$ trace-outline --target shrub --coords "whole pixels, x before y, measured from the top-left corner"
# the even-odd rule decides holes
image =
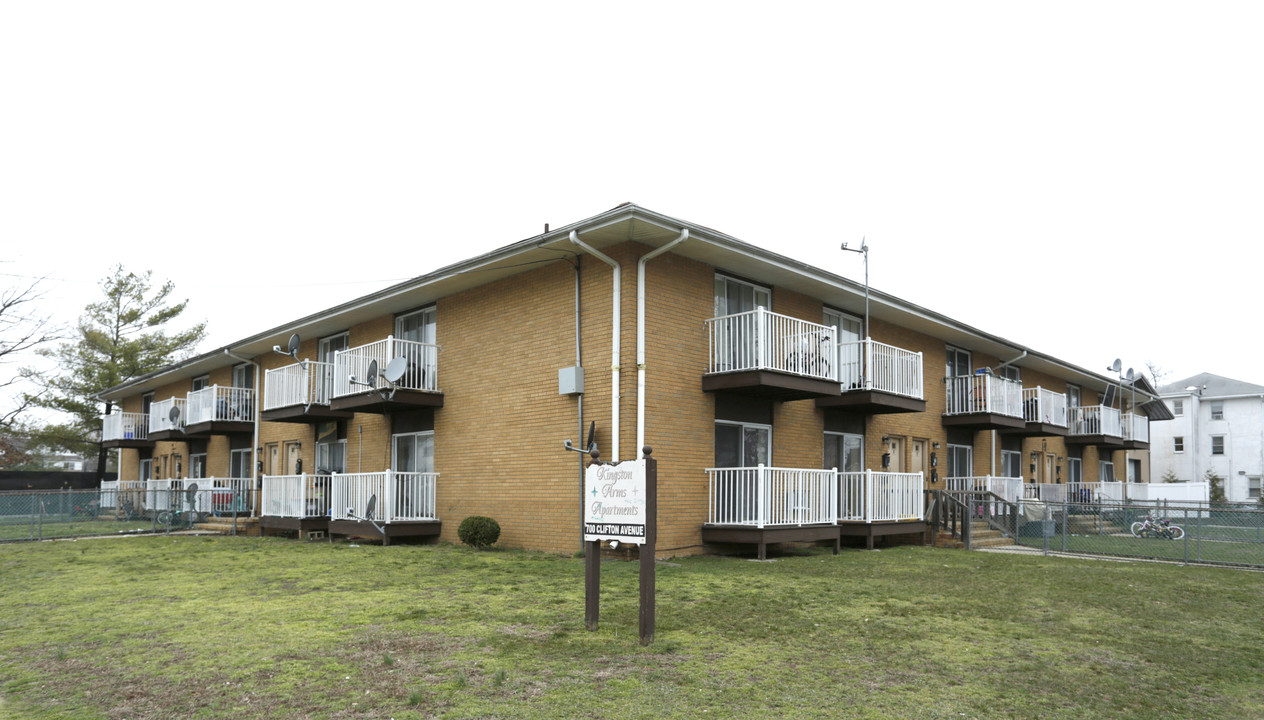
[[[500,533],[500,526],[493,518],[482,516],[469,516],[463,520],[458,528],[458,537],[464,543],[478,549],[485,549],[491,546],[498,540]]]

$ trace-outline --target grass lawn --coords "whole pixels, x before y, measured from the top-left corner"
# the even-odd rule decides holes
[[[637,644],[636,562],[604,562],[601,630],[583,630],[583,561],[534,553],[473,551],[452,546],[379,546],[251,538],[159,536],[0,545],[0,718],[663,718],[1260,718],[1264,717],[1264,573],[1215,568],[979,553],[911,547],[834,555],[808,550],[766,564],[731,558],[692,558],[659,565],[658,641],[646,649]]]

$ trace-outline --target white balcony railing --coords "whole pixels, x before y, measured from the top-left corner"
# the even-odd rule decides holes
[[[388,470],[375,473],[336,474],[332,476],[330,512],[333,520],[345,519],[358,520],[368,518],[369,498],[377,496],[372,520],[383,524],[406,521],[430,521],[438,519],[435,504],[435,494],[439,473],[398,472]]]
[[[153,513],[173,509],[190,510],[209,515],[253,515],[254,503],[253,479],[249,478],[188,478],[183,480],[171,479],[151,479],[137,484],[144,486],[144,509]],[[191,506],[187,497],[187,490],[196,483],[197,487]],[[121,487],[119,492],[126,494],[127,488]]]
[[[707,470],[709,478],[709,506],[708,523],[718,525],[741,525],[761,528],[773,526],[795,526],[813,524],[833,524],[837,519],[837,471],[765,467],[761,465],[756,467],[712,468]]]
[[[1068,408],[1068,435],[1101,435],[1115,437],[1122,437],[1121,417],[1118,409],[1098,405]]]
[[[1026,422],[1043,423],[1063,427],[1067,427],[1067,405],[1066,394],[1058,393],[1040,387],[1023,389],[1023,417]]]
[[[100,487],[100,507],[113,509],[118,507],[118,494],[121,482],[117,480],[113,481],[103,480]]]
[[[102,441],[121,440],[147,440],[149,429],[149,415],[141,413],[114,413],[103,416]]]
[[[333,363],[310,361],[303,361],[279,368],[267,370],[265,374],[263,407],[264,411],[296,405],[310,406],[315,405],[328,405],[333,394]]]
[[[951,477],[945,478],[945,491],[990,492],[1008,502],[1015,502],[1024,498],[1024,490],[1027,486],[1021,477],[977,476],[979,477]]]
[[[895,473],[867,471],[838,473],[840,487],[839,498],[839,520],[843,522],[880,522],[924,519],[924,492],[923,477],[921,473]]]
[[[262,480],[261,507],[261,515],[275,517],[297,518],[329,516],[332,487],[332,475],[300,475],[271,476],[265,475]]]
[[[333,398],[367,391],[365,386],[351,383],[350,378],[354,376],[357,381],[362,382],[366,380],[370,363],[376,360],[379,376],[394,358],[402,357],[406,360],[404,373],[395,385],[399,389],[428,392],[438,392],[437,371],[439,346],[435,344],[389,338],[336,353],[333,372]],[[376,387],[384,389],[389,385],[379,377]]]
[[[1018,418],[1023,418],[1022,395],[1022,386],[1019,382],[987,373],[980,373],[972,375],[945,378],[946,390],[946,415],[989,413]]]
[[[1134,413],[1125,413],[1122,417],[1122,423],[1123,437],[1125,440],[1149,443],[1149,420],[1147,416]]]
[[[207,422],[252,422],[254,418],[254,390],[250,388],[212,386],[190,393],[187,397],[187,406],[188,418],[185,425],[190,425]]]
[[[837,381],[836,328],[809,322],[771,312],[761,307],[752,311],[706,320],[709,349],[708,374],[756,370],[768,370],[832,381]]]
[[[156,401],[151,404],[149,416],[149,433],[182,430],[187,421],[187,404],[185,398],[172,397],[160,401]],[[175,420],[171,420],[171,408],[178,408],[179,412]]]
[[[921,353],[906,350],[869,339],[839,344],[839,380],[845,392],[852,390],[875,390],[923,400],[923,359]]]

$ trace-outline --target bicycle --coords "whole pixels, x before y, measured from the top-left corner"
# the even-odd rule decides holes
[[[1180,526],[1172,525],[1170,518],[1156,518],[1151,514],[1147,514],[1144,520],[1132,523],[1130,528],[1132,536],[1140,538],[1152,537],[1162,539],[1179,540],[1185,537],[1185,531]]]
[[[197,513],[195,509],[195,500],[198,487],[195,483],[190,485],[183,492],[178,494],[184,505],[188,506],[188,511],[183,508],[171,509],[160,512],[157,517],[157,523],[169,530],[172,525],[190,524],[197,519]],[[191,516],[190,520],[185,518]]]

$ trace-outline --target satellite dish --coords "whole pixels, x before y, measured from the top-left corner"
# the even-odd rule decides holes
[[[288,343],[288,350],[289,354],[296,357],[300,347],[300,343],[301,343],[299,334],[295,333],[290,336]]]
[[[180,417],[181,412],[179,406],[173,405],[169,411],[168,415],[170,422],[174,424],[178,422]]]
[[[1117,373],[1121,371],[1122,367],[1121,359],[1116,358],[1113,363],[1108,369],[1112,371]]]
[[[390,361],[382,372],[382,377],[389,383],[393,385],[401,379],[407,369],[408,362],[406,358],[402,356],[397,356]]]
[[[585,449],[590,452],[594,449],[595,421],[591,421],[587,437],[587,441],[585,445]]]
[[[377,499],[376,494],[372,494],[367,502],[365,518],[371,522],[374,517]]]
[[[198,487],[196,483],[191,483],[186,487],[187,502],[191,507],[194,503]]]
[[[367,369],[365,383],[370,386],[376,386],[378,374],[378,365],[376,360],[371,360]]]
[[[1128,368],[1125,375],[1126,380],[1130,383],[1134,381],[1135,375],[1133,368]]]

